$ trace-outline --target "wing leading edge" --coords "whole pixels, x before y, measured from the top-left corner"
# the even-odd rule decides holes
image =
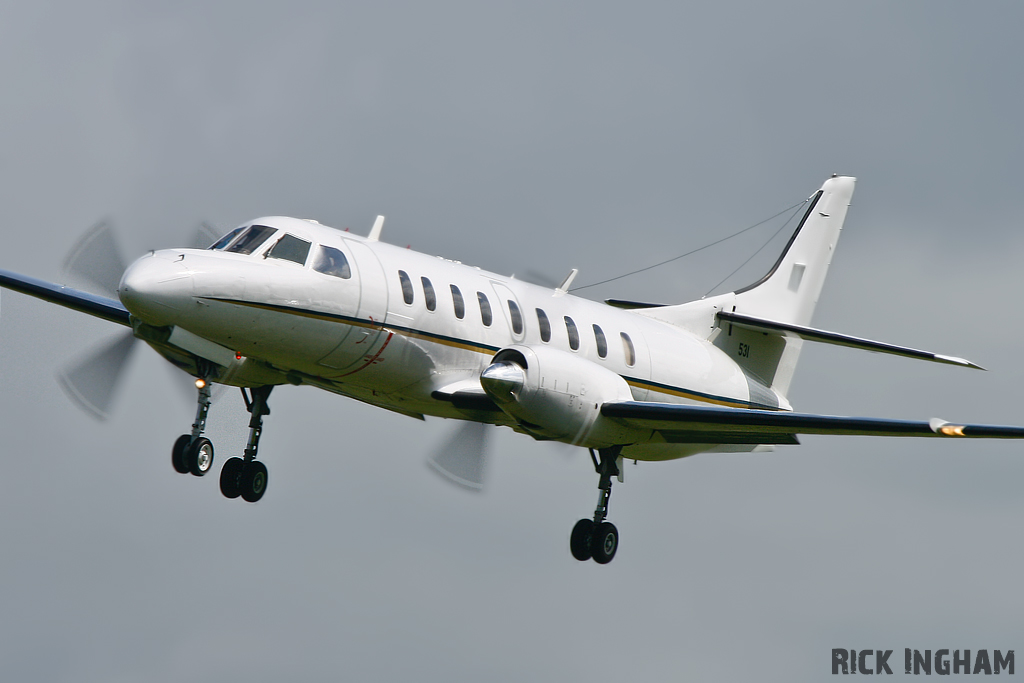
[[[48,282],[0,269],[0,287],[6,288],[122,325],[130,327],[129,313],[119,301],[78,290],[62,285]]]
[[[846,435],[902,437],[952,437],[1014,439],[1024,438],[1024,427],[951,423],[938,419],[927,421],[913,421],[863,417],[852,417],[659,403],[635,402],[605,403],[600,410],[603,416],[620,421],[632,427],[660,431],[670,442],[683,443],[795,444],[797,434]]]
[[[754,331],[785,336],[798,337],[805,340],[894,355],[981,370],[985,369],[966,359],[866,339],[838,333],[781,322],[757,318],[730,312],[721,311],[716,314],[719,321]]]

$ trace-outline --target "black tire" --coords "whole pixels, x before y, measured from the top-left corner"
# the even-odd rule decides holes
[[[244,464],[243,460],[237,457],[233,457],[228,459],[222,469],[220,477],[220,488],[222,493],[226,498],[231,499],[238,498],[241,494],[241,475]]]
[[[191,441],[191,435],[182,435],[176,440],[172,449],[172,464],[176,472],[183,474],[189,473],[189,469],[185,457],[186,451]]]
[[[573,528],[570,538],[570,546],[571,552],[574,558],[580,561],[585,561],[591,559],[592,555],[591,548],[591,539],[593,534],[594,522],[589,519],[580,519]]]
[[[186,450],[185,461],[189,471],[195,476],[203,476],[211,470],[213,466],[214,456],[214,450],[212,442],[208,439],[204,437],[199,437],[192,442]]]
[[[595,529],[591,541],[590,548],[594,561],[600,564],[608,564],[614,557],[618,547],[618,533],[616,528],[611,522],[601,522]]]
[[[259,500],[265,492],[268,478],[267,473],[267,469],[263,463],[258,461],[252,461],[243,467],[240,479],[241,497],[248,502],[255,502]]]

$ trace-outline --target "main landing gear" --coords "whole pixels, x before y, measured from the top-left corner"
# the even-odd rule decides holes
[[[241,496],[246,502],[256,502],[262,497],[266,489],[268,478],[267,469],[263,463],[256,460],[261,433],[263,416],[270,414],[267,400],[274,386],[269,385],[250,389],[251,397],[243,387],[242,393],[247,409],[251,414],[249,435],[243,458],[233,457],[226,462],[221,472],[220,487],[224,496],[230,499]]]
[[[222,469],[220,480],[221,491],[228,498],[242,498],[249,502],[256,502],[262,497],[266,489],[268,477],[267,469],[263,463],[256,460],[264,416],[270,413],[267,401],[273,386],[264,386],[242,391],[247,410],[251,413],[249,438],[242,458],[236,457],[229,458]],[[182,435],[176,441],[172,450],[172,465],[177,472],[203,476],[213,468],[214,450],[212,442],[202,435],[205,430],[210,404],[211,391],[208,383],[200,379],[197,384],[199,394],[197,411],[191,434]]]
[[[612,488],[612,477],[620,474],[617,463],[621,450],[621,446],[599,450],[600,461],[594,453],[594,449],[590,449],[591,458],[600,477],[599,484],[600,493],[593,519],[580,519],[572,530],[570,541],[570,548],[573,556],[580,561],[591,559],[600,564],[607,564],[614,558],[618,545],[618,531],[612,523],[605,521]]]

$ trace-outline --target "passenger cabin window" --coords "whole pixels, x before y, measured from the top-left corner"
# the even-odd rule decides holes
[[[270,237],[276,232],[275,228],[264,226],[253,225],[244,231],[225,251],[248,255],[258,248]]]
[[[573,320],[569,317],[565,315],[564,320],[566,326],[570,348],[575,351],[579,349],[580,341],[578,330]]]
[[[606,358],[608,349],[606,338],[602,330],[598,325],[594,324],[593,326],[598,356],[601,358]]]
[[[289,234],[286,234],[274,244],[267,253],[267,257],[290,261],[302,265],[304,265],[312,243]]]
[[[210,245],[209,250],[219,250],[223,249],[246,228],[244,226],[235,229],[222,237],[211,246]]]
[[[622,340],[626,365],[631,367],[635,364],[636,358],[633,344],[629,336],[625,333],[620,334]]]
[[[465,315],[465,305],[463,297],[458,287],[454,285],[450,285],[453,301],[454,312],[457,319],[463,319]]]
[[[414,301],[414,288],[408,275],[404,270],[399,270],[398,273],[400,280],[403,297],[405,303],[411,305]]]
[[[425,305],[428,311],[434,311],[436,307],[436,297],[435,292],[429,279],[425,277],[421,277],[421,282],[423,289],[425,301]]]
[[[492,313],[488,298],[484,293],[478,291],[477,296],[480,309],[481,319],[484,326],[490,326],[492,323]]]
[[[551,338],[551,327],[547,314],[541,309],[537,308],[536,311],[541,340],[544,342],[549,342]]]
[[[351,269],[347,259],[342,251],[335,248],[319,245],[312,266],[315,271],[328,275],[345,279],[351,278]]]
[[[522,314],[517,304],[511,300],[507,300],[513,332],[513,333],[519,335],[523,333],[524,327]]]

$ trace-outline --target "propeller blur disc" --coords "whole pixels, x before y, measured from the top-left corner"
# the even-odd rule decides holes
[[[107,419],[128,359],[137,339],[129,332],[115,339],[113,343],[107,344],[74,365],[58,372],[58,379],[63,390],[80,407],[95,418],[102,421]]]
[[[114,298],[121,278],[127,267],[109,225],[104,222],[100,222],[88,231],[78,242],[65,259],[63,266],[64,275],[99,288],[95,293]]]
[[[474,491],[482,491],[487,467],[487,437],[490,425],[474,422],[464,422],[452,434],[427,460],[427,464],[436,472],[447,480],[464,488]]]

